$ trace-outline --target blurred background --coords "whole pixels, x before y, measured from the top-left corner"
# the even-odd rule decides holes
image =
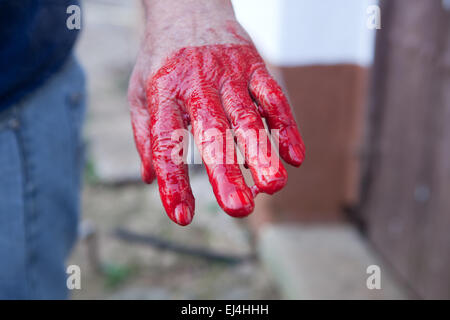
[[[287,92],[307,147],[307,158],[301,169],[289,168],[289,182],[285,189],[273,196],[258,195],[255,212],[248,219],[238,220],[228,217],[217,205],[206,175],[201,166],[190,167],[191,182],[196,200],[196,215],[190,227],[180,228],[167,218],[160,201],[156,184],[148,186],[140,182],[139,161],[132,136],[126,92],[141,37],[143,15],[140,0],[84,0],[82,33],[76,51],[89,77],[89,109],[85,131],[87,161],[84,180],[83,217],[80,240],[69,262],[80,266],[82,271],[82,290],[72,290],[72,298],[161,299],[350,299],[450,298],[450,130],[447,124],[450,119],[450,2],[443,0],[394,0],[388,1],[348,0],[341,2],[330,0],[233,0],[238,19],[249,33],[274,75]],[[371,266],[380,267],[381,289],[368,289]]]

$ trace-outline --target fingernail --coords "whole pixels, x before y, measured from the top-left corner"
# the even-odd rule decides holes
[[[227,207],[223,209],[226,213],[234,217],[244,217],[249,215],[253,211],[254,207],[254,203],[252,193],[250,189],[246,190],[237,190],[236,192],[232,192],[229,196]]]
[[[179,203],[176,207],[174,211],[173,218],[174,222],[182,226],[185,226],[191,223],[193,218],[193,214],[191,210],[188,205],[184,203]]]
[[[288,153],[287,155],[288,159],[286,159],[289,163],[295,166],[300,166],[304,160],[305,154],[305,149],[300,135],[296,127],[290,126],[284,130],[283,134],[283,138],[286,138],[285,143],[287,143]]]
[[[304,149],[300,144],[296,144],[294,145],[290,144],[288,148],[289,148],[289,156],[292,162],[291,163],[292,165],[297,166],[297,167],[301,165],[304,159],[305,154],[304,153]]]
[[[280,161],[278,163],[278,170],[273,174],[266,173],[266,175],[263,169],[261,178],[256,181],[258,185],[260,191],[269,194],[273,194],[282,189],[286,185],[288,177],[286,170]]]

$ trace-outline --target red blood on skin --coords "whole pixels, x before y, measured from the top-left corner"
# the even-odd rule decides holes
[[[226,131],[231,128],[235,131],[238,146],[244,151],[245,160],[252,174],[256,185],[251,189],[247,186],[237,163],[227,163],[225,142],[223,151],[211,155],[209,161],[205,161],[205,154],[202,154],[209,179],[218,202],[224,211],[235,217],[244,217],[251,213],[254,207],[253,199],[258,192],[273,193],[279,190],[287,183],[287,172],[278,157],[267,165],[273,151],[270,146],[269,139],[260,116],[266,117],[270,129],[278,129],[280,155],[287,162],[297,167],[303,162],[305,149],[286,98],[281,89],[268,73],[262,60],[253,45],[214,45],[183,48],[170,57],[160,69],[149,80],[146,93],[150,115],[149,123],[152,159],[148,160],[152,162],[158,181],[161,198],[167,214],[172,220],[181,225],[188,225],[193,218],[195,203],[189,183],[188,173],[186,164],[175,164],[171,158],[172,151],[178,143],[170,138],[173,130],[186,128],[187,123],[191,123],[194,139],[200,150],[206,150],[213,142],[202,135],[212,128],[226,141]],[[267,152],[256,152],[264,142],[269,146]],[[149,174],[149,165],[143,167],[143,177],[148,180]],[[252,137],[251,132],[258,132],[258,137],[255,150],[255,141],[250,141]],[[148,139],[136,139],[139,149],[146,149],[141,144]],[[146,130],[139,131],[134,125],[135,135],[146,134]]]

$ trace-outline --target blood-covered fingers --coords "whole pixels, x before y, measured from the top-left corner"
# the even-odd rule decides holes
[[[279,140],[279,149],[281,157],[290,164],[296,166],[300,166],[304,159],[305,155],[305,147],[295,121],[290,107],[286,97],[278,84],[271,76],[265,68],[258,68],[254,72],[250,81],[250,91],[261,108],[270,128],[271,132],[277,132],[273,130],[278,130]]]
[[[244,155],[246,163],[252,173],[253,179],[259,191],[271,194],[283,188],[287,181],[287,173],[277,154],[274,150],[266,131],[260,115],[257,111],[254,103],[249,94],[247,81],[227,81],[222,87],[221,95],[223,107],[229,119],[237,139],[237,143],[241,151]]]
[[[175,222],[183,226],[189,224],[192,220],[195,208],[195,200],[190,187],[187,164],[184,160],[184,156],[187,151],[183,146],[183,137],[182,133],[186,131],[180,108],[175,101],[153,87],[148,93],[150,116],[151,130],[151,146],[153,159],[153,163],[156,173],[161,199],[164,207],[169,217]]]
[[[235,159],[233,137],[229,135],[230,131],[228,120],[223,109],[220,97],[218,92],[214,86],[202,84],[192,91],[189,96],[185,101],[190,117],[194,138],[201,155],[207,171],[214,193],[219,204],[225,212],[234,217],[242,217],[246,216],[252,212],[254,207],[253,197],[250,188],[246,185],[238,164]],[[233,148],[229,148],[230,142],[233,146]]]

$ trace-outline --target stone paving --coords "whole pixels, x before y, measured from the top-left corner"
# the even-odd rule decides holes
[[[189,247],[202,247],[217,253],[240,256],[247,256],[253,253],[251,238],[243,221],[232,219],[219,210],[212,196],[208,182],[202,173],[192,177],[193,189],[197,199],[196,215],[191,226],[183,228],[169,221],[161,206],[156,186],[131,185],[115,187],[100,185],[86,185],[84,192],[84,219],[97,230],[97,258],[100,262],[100,271],[95,264],[96,259],[90,258],[89,251],[96,243],[91,240],[86,239],[79,242],[69,263],[79,265],[82,271],[82,289],[74,291],[73,298],[141,298],[222,299],[233,298],[238,299],[275,298],[279,297],[271,278],[258,261],[250,261],[236,265],[232,265],[175,253],[168,251],[159,251],[151,246],[125,242],[114,235],[115,229],[119,227],[144,235],[151,235]]]
[[[307,225],[285,225],[281,224],[267,227],[261,231],[258,250],[262,259],[275,278],[285,299],[359,299],[371,300],[386,299],[407,299],[413,296],[382,259],[351,224]]]

